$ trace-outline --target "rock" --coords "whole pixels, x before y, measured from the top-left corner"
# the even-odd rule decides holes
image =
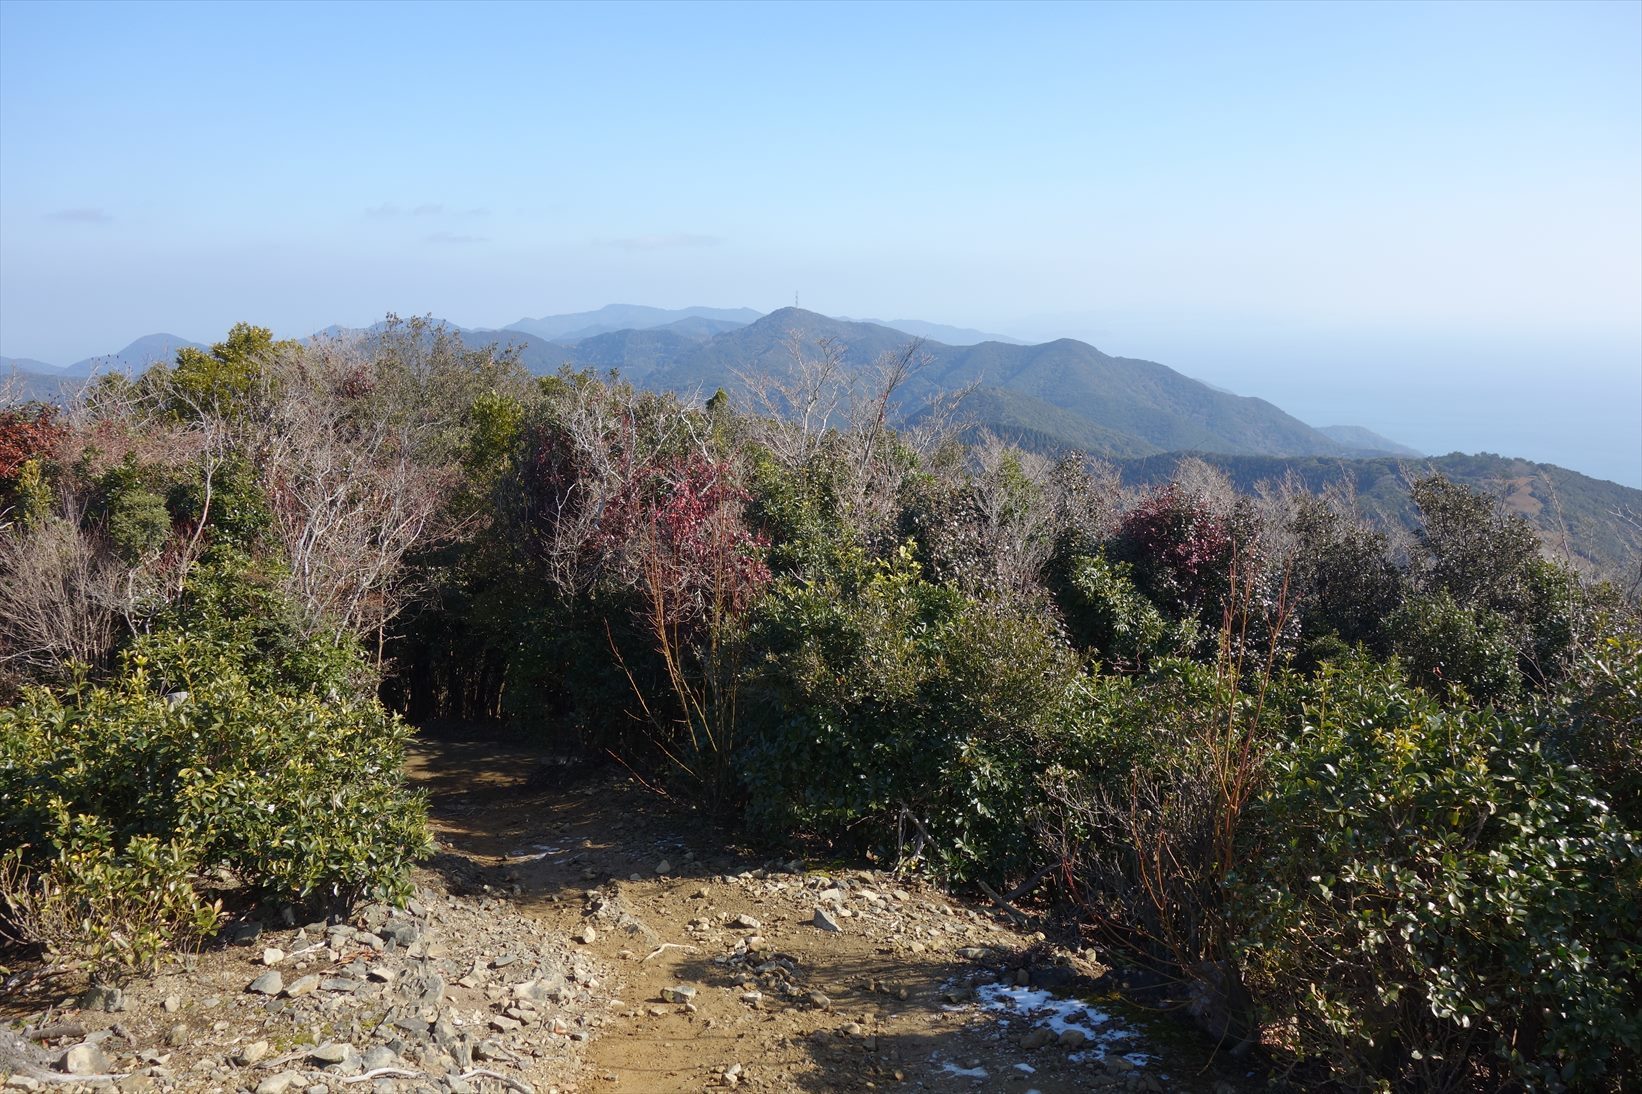
[[[174,1013],[180,1009],[181,1003],[179,997],[174,994],[165,998],[161,1005],[163,1010],[168,1013]]]
[[[287,955],[283,950],[277,947],[268,947],[263,950],[261,957],[262,964],[270,967],[278,965],[283,962]]]
[[[660,993],[661,999],[665,1002],[682,1004],[691,1002],[697,994],[697,989],[682,985],[663,987]]]
[[[667,860],[664,859],[656,864],[654,872],[658,875],[664,875],[670,873],[672,869],[672,864]]]
[[[331,977],[322,979],[319,985],[320,989],[331,992],[349,994],[356,992],[362,986],[360,981],[343,977]]]
[[[1087,1035],[1080,1029],[1067,1029],[1059,1035],[1058,1042],[1060,1047],[1070,1050],[1076,1050],[1082,1047],[1088,1040]]]
[[[741,914],[732,922],[732,926],[736,928],[751,931],[757,931],[761,929],[762,925],[759,919],[747,914]]]
[[[498,1032],[506,1033],[514,1031],[520,1028],[522,1024],[519,1020],[501,1015],[493,1015],[490,1019],[490,1026]]]
[[[30,1076],[18,1074],[8,1077],[3,1085],[7,1089],[12,1089],[30,1091],[38,1090],[44,1085],[41,1081]]]
[[[244,1046],[236,1053],[236,1061],[242,1066],[253,1066],[267,1056],[270,1049],[269,1043],[264,1040],[260,1040]]]
[[[728,1086],[734,1086],[738,1085],[743,1075],[744,1071],[743,1065],[739,1063],[734,1063],[722,1073],[723,1082]]]
[[[255,978],[248,986],[246,990],[249,992],[267,996],[277,996],[284,990],[285,986],[281,974],[277,971],[269,971]]]
[[[176,1023],[169,1028],[165,1036],[165,1043],[172,1047],[178,1047],[188,1044],[191,1038],[189,1027],[182,1023]]]
[[[263,928],[261,922],[252,920],[237,924],[227,932],[227,939],[231,944],[247,945],[256,940],[262,932]]]
[[[539,979],[525,982],[514,986],[512,993],[514,998],[537,1003],[561,1003],[571,992],[567,981],[561,974],[551,973]]]
[[[125,993],[119,988],[111,985],[94,984],[79,996],[78,1004],[82,1009],[109,1012],[123,1011],[126,1007]]]
[[[321,979],[318,975],[310,974],[301,977],[285,988],[284,993],[287,998],[298,998],[310,994],[319,987]],[[279,975],[276,973],[268,975]]]
[[[291,1071],[285,1071],[272,1076],[262,1081],[255,1089],[255,1094],[286,1094],[303,1083],[303,1078],[299,1073]]]
[[[1055,1034],[1048,1027],[1035,1027],[1029,1031],[1021,1038],[1020,1045],[1023,1049],[1030,1051],[1038,1049],[1055,1040]]]
[[[309,1054],[309,1058],[324,1066],[341,1064],[356,1054],[351,1044],[331,1041],[317,1046]]]
[[[818,1009],[827,1010],[831,1008],[831,1000],[824,994],[818,991],[808,993],[805,1000],[812,1006]]]
[[[109,1062],[99,1047],[91,1043],[83,1043],[74,1046],[67,1051],[61,1062],[62,1069],[72,1075],[90,1075],[107,1073],[109,1069]]]
[[[379,1045],[371,1048],[364,1053],[362,1060],[362,1067],[367,1071],[395,1065],[399,1058],[397,1053],[392,1049],[384,1045]]]
[[[416,924],[407,920],[395,919],[387,923],[382,932],[387,938],[391,938],[397,945],[408,946],[420,939],[420,930]]]
[[[816,907],[812,921],[814,926],[820,929],[831,932],[837,932],[841,929],[836,919],[825,909],[821,907]]]
[[[584,944],[591,944],[596,941],[597,935],[595,928],[590,925],[586,925],[572,937],[577,941]]]

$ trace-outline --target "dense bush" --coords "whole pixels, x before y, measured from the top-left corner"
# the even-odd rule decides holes
[[[1385,621],[1390,648],[1407,663],[1410,679],[1440,696],[1459,697],[1493,705],[1514,699],[1520,688],[1517,651],[1508,620],[1486,607],[1463,607],[1446,588],[1433,593],[1413,596]]]
[[[926,854],[954,876],[1002,877],[1023,870],[1031,850],[1027,823],[1038,777],[1051,763],[1081,764],[1085,686],[1077,657],[1046,621],[924,581],[906,550],[887,563],[860,561],[852,572],[819,582],[782,582],[754,616],[752,643],[758,659],[746,704],[753,720],[744,766],[750,824],[767,832],[812,831],[852,850],[894,855],[898,834],[907,846],[927,832]]]
[[[329,903],[372,891],[402,896],[407,867],[427,846],[422,803],[403,789],[400,766],[408,728],[359,690],[364,677],[358,652],[329,638],[301,638],[280,627],[278,595],[222,570],[208,571],[161,626],[128,648],[115,678],[58,692],[31,688],[17,705],[0,711],[0,841],[22,849],[16,894],[21,926],[77,922],[68,909],[86,908],[80,936],[47,938],[100,960],[146,962],[167,942],[182,942],[206,929],[201,875],[222,868],[253,896],[287,903]],[[110,947],[108,933],[142,929],[124,952]],[[142,923],[124,922],[145,900],[163,905]],[[186,876],[192,897],[178,887]]]
[[[1101,553],[1075,556],[1066,562],[1064,577],[1058,584],[1058,603],[1073,641],[1079,648],[1090,650],[1114,668],[1138,668],[1168,647],[1167,640],[1175,630],[1153,603],[1139,592],[1131,578],[1130,564],[1110,561]]]
[[[1287,746],[1270,757],[1270,781],[1253,806],[1245,833],[1251,849],[1228,897],[1249,979],[1273,1020],[1293,1024],[1302,1052],[1321,1056],[1365,1082],[1418,1090],[1449,1089],[1474,1078],[1479,1067],[1540,1085],[1579,1084],[1624,1073],[1642,1047],[1642,836],[1625,828],[1579,769],[1566,767],[1545,752],[1542,728],[1526,717],[1442,709],[1390,669],[1355,662],[1323,671],[1301,706]]]

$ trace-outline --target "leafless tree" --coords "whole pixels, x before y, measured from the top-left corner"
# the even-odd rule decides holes
[[[129,608],[129,570],[80,526],[79,520],[55,516],[24,526],[14,526],[0,534],[0,664],[26,679],[61,680],[69,675],[73,664],[99,665],[115,644],[121,618]]]

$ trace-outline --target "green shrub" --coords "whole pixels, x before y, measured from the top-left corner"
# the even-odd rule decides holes
[[[1591,643],[1575,660],[1566,679],[1541,715],[1542,725],[1548,726],[1548,736],[1558,754],[1588,770],[1609,802],[1631,827],[1642,830],[1642,636],[1634,631],[1618,631]]]
[[[858,562],[838,577],[813,583],[784,581],[756,612],[751,642],[763,659],[743,699],[743,717],[753,725],[745,761],[749,823],[760,832],[815,832],[851,850],[892,854],[898,831],[909,845],[919,834],[911,818],[924,826],[933,845],[926,851],[951,876],[1004,876],[1024,869],[1031,849],[1028,821],[1039,774],[1056,761],[1077,765],[1087,685],[1078,657],[1041,616],[1029,616],[923,581],[907,547],[891,563]]]
[[[403,896],[408,866],[428,847],[424,803],[403,787],[401,764],[409,729],[359,686],[369,675],[356,648],[328,638],[303,638],[282,599],[219,556],[201,568],[188,592],[153,631],[125,650],[116,679],[59,692],[26,688],[19,704],[0,711],[0,844],[22,848],[19,923],[73,921],[72,908],[100,924],[77,935],[83,955],[99,962],[147,964],[165,943],[185,941],[203,931],[205,896],[181,894],[178,879],[224,868],[252,895],[284,903],[327,904],[369,893]]]
[[[211,902],[193,886],[196,855],[186,844],[144,836],[133,837],[117,850],[108,829],[90,817],[61,818],[58,828],[68,834],[55,859],[36,872],[24,868],[25,847],[0,860],[0,918],[10,918],[17,936],[41,944],[56,958],[81,961],[98,978],[107,978],[128,970],[152,969],[166,949],[189,946],[215,933],[221,914],[220,902]]]
[[[1517,650],[1509,621],[1485,607],[1463,607],[1447,589],[1410,598],[1390,616],[1385,625],[1392,650],[1407,663],[1410,679],[1440,696],[1455,698],[1461,693],[1479,703],[1502,703],[1518,697],[1521,682]]]
[[[1249,817],[1247,864],[1230,897],[1249,981],[1275,1021],[1293,1028],[1303,1053],[1319,1056],[1370,1086],[1425,1090],[1453,1088],[1487,1068],[1543,1086],[1586,1083],[1623,1073],[1642,1046],[1642,836],[1624,828],[1581,771],[1559,764],[1540,747],[1538,726],[1514,716],[1438,707],[1432,698],[1402,683],[1394,669],[1356,662],[1324,670],[1306,701],[1287,747],[1271,755],[1268,784]]]
[[[1172,627],[1152,603],[1134,586],[1129,563],[1112,562],[1101,553],[1073,556],[1066,565],[1064,577],[1057,585],[1057,599],[1074,643],[1116,666],[1139,667],[1164,650]]]
[[[138,467],[134,458],[129,457],[124,463],[108,470],[96,483],[92,512],[101,522],[110,543],[121,559],[134,566],[158,554],[171,534],[172,519],[164,497],[154,486],[151,474]]]

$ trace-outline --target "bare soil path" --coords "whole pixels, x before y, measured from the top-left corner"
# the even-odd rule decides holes
[[[414,747],[408,770],[429,796],[444,860],[524,914],[569,937],[611,977],[601,987],[604,1014],[590,1015],[581,1076],[565,1089],[650,1094],[742,1087],[757,1091],[978,1090],[1049,1094],[1095,1091],[1199,1091],[1223,1094],[1242,1089],[1248,1069],[1209,1051],[1168,1019],[1148,1020],[1114,1003],[1087,1001],[1100,968],[1084,954],[1059,953],[1028,925],[1017,929],[1000,912],[963,902],[918,880],[871,871],[763,861],[728,846],[721,832],[645,790],[620,769],[565,766],[524,746],[486,739],[423,736]]]

